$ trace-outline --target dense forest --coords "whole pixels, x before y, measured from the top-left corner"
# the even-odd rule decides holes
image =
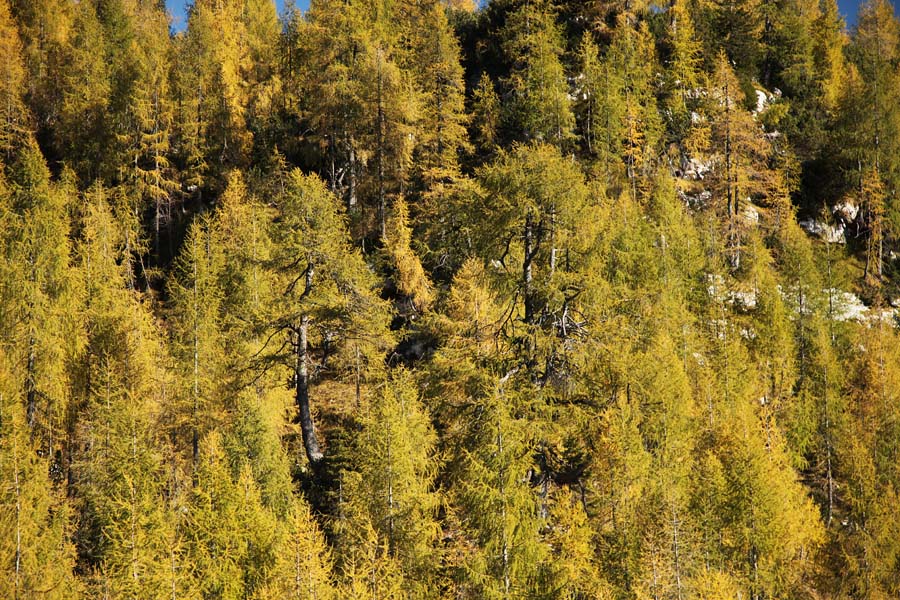
[[[0,597],[14,599],[255,599],[879,600],[900,597],[900,24],[888,0],[867,0],[850,30],[832,0],[490,0],[313,0],[308,12],[289,7],[279,16],[272,0],[194,0],[184,31],[173,33],[162,0],[0,0]]]

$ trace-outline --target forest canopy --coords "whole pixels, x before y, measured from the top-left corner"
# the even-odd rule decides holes
[[[272,0],[193,0],[184,31],[173,32],[163,0],[0,0],[0,598],[214,599],[879,600],[900,597],[900,23],[889,0],[863,1],[857,24],[848,29],[834,0],[389,0],[316,0],[278,15]]]

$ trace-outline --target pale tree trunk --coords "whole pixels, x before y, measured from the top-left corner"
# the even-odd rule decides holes
[[[13,444],[13,459],[14,479],[15,501],[15,518],[16,522],[15,533],[16,540],[15,559],[14,594],[15,600],[20,599],[21,559],[21,514],[22,510],[21,503],[21,493],[19,475],[18,448],[18,439],[14,431],[12,432]],[[3,400],[2,395],[0,395],[0,404]]]
[[[170,584],[171,600],[177,600],[177,583],[178,579],[177,574],[177,568],[176,555],[175,551],[174,546],[170,547],[171,571],[171,579]]]
[[[682,600],[683,596],[682,578],[681,575],[679,531],[678,527],[680,523],[674,501],[673,500],[672,505],[673,544],[675,580],[676,582],[676,591],[678,600]]]
[[[310,379],[308,365],[308,345],[309,315],[304,313],[300,318],[300,322],[295,331],[297,337],[295,346],[296,350],[295,382],[295,398],[298,410],[298,417],[305,451],[310,464],[317,465],[323,457],[315,431],[315,427],[311,412],[309,398],[309,389]],[[307,268],[306,275],[306,286],[303,296],[308,295],[312,289],[314,273],[314,268],[311,263]]]
[[[26,420],[33,433],[35,426],[37,407],[36,357],[37,349],[37,342],[35,338],[36,325],[32,322],[28,322],[29,332],[27,344],[28,350],[25,381],[26,403]],[[37,285],[35,259],[32,251],[29,255],[31,289],[29,291],[28,312],[33,316],[36,303],[34,296],[34,290]]]
[[[725,150],[726,174],[726,188],[728,223],[728,234],[729,262],[733,270],[739,269],[740,261],[740,251],[738,247],[737,222],[738,196],[736,166],[734,162],[731,125],[731,100],[730,95],[731,91],[726,83],[725,90],[725,108],[726,114],[725,125],[726,129]]]
[[[297,332],[295,382],[295,398],[298,410],[298,415],[305,451],[310,464],[317,464],[323,457],[315,431],[314,423],[311,412],[309,398],[308,344],[308,335],[309,319],[308,315],[303,315],[300,320],[300,324]]]
[[[199,314],[197,280],[198,273],[197,271],[196,240],[194,240],[193,281],[193,286],[192,290],[194,309],[193,346],[193,403],[192,426],[192,455],[194,467],[198,464],[199,454],[199,436],[198,417],[200,400],[199,377],[199,339],[198,324]]]
[[[523,290],[525,307],[525,321],[527,325],[533,325],[535,321],[536,301],[533,288],[533,262],[536,253],[535,226],[532,214],[529,212],[526,221],[524,231],[523,285]]]
[[[501,465],[498,474],[498,484],[501,504],[502,542],[501,553],[503,584],[504,584],[504,598],[509,598],[511,587],[510,560],[509,559],[509,542],[506,529],[507,514],[505,493],[504,486],[504,471]],[[496,443],[497,441],[497,456],[502,462],[503,450],[503,435],[501,422],[498,419]]]
[[[35,372],[36,370],[36,344],[33,336],[29,334],[28,347],[28,355],[26,369],[26,379],[25,384],[27,409],[26,410],[26,419],[29,426],[34,429],[36,423],[37,401],[36,378]]]
[[[377,159],[378,181],[379,213],[381,238],[385,240],[386,234],[386,208],[385,185],[385,113],[383,93],[383,68],[382,64],[383,56],[383,51],[379,48],[377,54],[377,69],[378,73],[377,86]]]

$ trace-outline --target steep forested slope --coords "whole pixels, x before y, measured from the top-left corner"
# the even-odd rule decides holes
[[[900,198],[900,25],[888,0],[864,2],[856,28],[847,32],[834,0],[494,0],[479,8],[467,0],[313,0],[309,11],[277,15],[271,0],[194,0],[185,32],[173,35],[160,0],[0,0],[0,596],[9,598],[610,599],[882,599],[900,597]]]

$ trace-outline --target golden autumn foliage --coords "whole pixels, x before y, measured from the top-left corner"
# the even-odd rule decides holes
[[[900,299],[900,22],[888,0],[867,0],[849,28],[835,0],[488,0],[314,0],[277,9],[271,0],[196,0],[184,16],[167,14],[164,2],[136,0],[0,0],[0,594],[3,598],[605,600],[876,600],[899,597]]]

